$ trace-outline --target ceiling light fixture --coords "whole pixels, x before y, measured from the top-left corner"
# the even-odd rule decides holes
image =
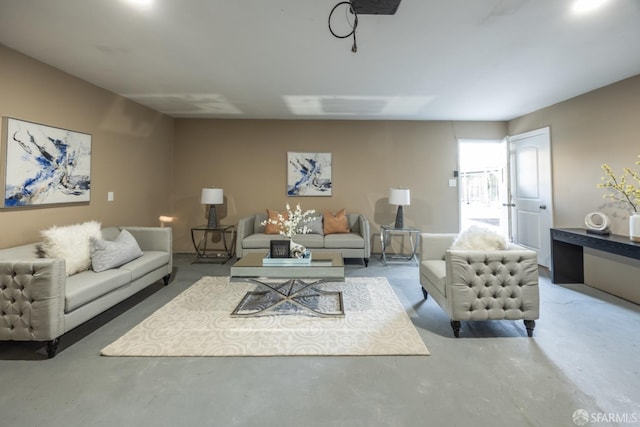
[[[354,8],[357,13],[361,15],[365,14],[388,15],[394,15],[398,8],[401,0],[351,0],[352,7]]]
[[[351,0],[349,1],[341,1],[333,7],[329,15],[328,22],[329,30],[334,37],[342,39],[353,36],[352,52],[357,53],[356,31],[358,23],[358,14],[364,14],[387,15],[395,15],[401,0]],[[340,6],[346,6],[346,18],[351,31],[346,34],[340,35],[333,30],[331,20],[334,13]],[[353,20],[349,20],[349,13],[353,14]]]
[[[572,12],[579,14],[591,12],[603,6],[608,0],[575,0],[572,7]]]

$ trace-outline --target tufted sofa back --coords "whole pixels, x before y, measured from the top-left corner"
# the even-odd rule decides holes
[[[519,319],[538,319],[539,313],[538,272],[536,252],[511,245],[509,250],[495,251],[481,251],[447,250],[445,256],[447,271],[447,284],[445,288],[453,317],[458,320]]]

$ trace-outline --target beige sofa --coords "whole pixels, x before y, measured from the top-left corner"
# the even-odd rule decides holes
[[[143,252],[142,256],[119,267],[97,273],[89,269],[67,277],[65,271],[65,261],[61,259],[38,258],[36,243],[0,250],[0,341],[45,341],[48,358],[55,356],[60,336],[162,278],[167,285],[172,269],[172,237],[171,228],[150,227],[107,227],[102,230],[103,240],[114,240],[123,228],[132,234]]]
[[[315,233],[295,235],[294,242],[302,245],[313,252],[340,252],[344,258],[361,258],[367,267],[371,252],[370,243],[370,228],[368,220],[362,214],[351,213],[346,216],[351,233],[331,234],[327,235]],[[265,234],[265,226],[261,224],[267,219],[267,213],[260,213],[241,218],[238,224],[236,244],[236,256],[241,259],[245,253],[269,251],[271,240],[284,239],[279,234]]]
[[[505,250],[455,250],[449,249],[458,234],[441,234],[421,233],[421,244],[420,281],[425,299],[430,295],[450,317],[454,336],[458,337],[462,321],[507,320],[523,320],[529,337],[531,337],[539,314],[538,269],[536,252],[510,243]]]

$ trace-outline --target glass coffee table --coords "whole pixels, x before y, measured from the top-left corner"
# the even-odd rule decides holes
[[[321,284],[331,282],[344,282],[344,263],[341,253],[326,252],[320,253],[312,252],[310,265],[298,266],[263,266],[262,260],[268,253],[248,253],[231,267],[231,282],[237,281],[249,282],[261,285],[256,290],[247,292],[235,309],[231,313],[231,317],[248,317],[269,314],[307,314],[323,317],[344,317],[344,309],[342,292],[318,289]]]

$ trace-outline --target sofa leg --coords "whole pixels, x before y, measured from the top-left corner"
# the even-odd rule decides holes
[[[454,335],[457,339],[459,336],[460,329],[461,327],[461,321],[451,320],[450,323],[453,330]]]
[[[47,357],[50,359],[54,357],[58,348],[59,340],[57,337],[56,339],[49,341],[48,340],[45,344],[45,349],[47,353]]]
[[[369,258],[363,258],[365,266],[366,267],[368,267]]]
[[[532,337],[535,326],[535,321],[533,320],[524,320],[525,328],[526,328],[528,337]]]
[[[171,275],[167,275],[163,277],[163,281],[165,286],[167,286],[169,284],[170,276]]]
[[[422,286],[421,288],[424,298],[424,300],[427,300],[428,298],[428,293]]]

